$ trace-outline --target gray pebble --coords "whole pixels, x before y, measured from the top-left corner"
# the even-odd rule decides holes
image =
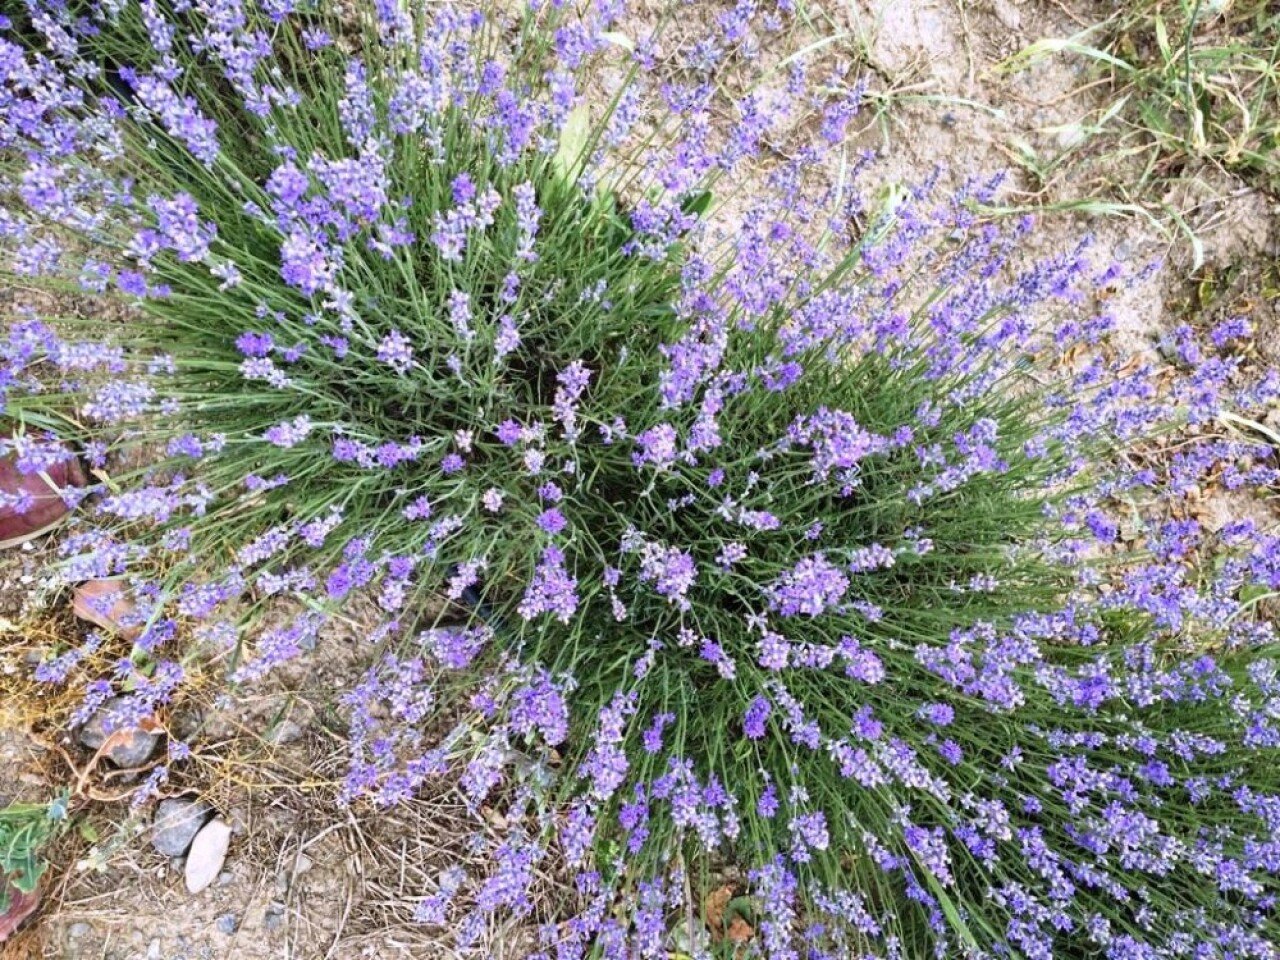
[[[266,741],[274,745],[284,745],[301,740],[305,732],[302,726],[291,719],[286,718],[270,728],[265,737]]]
[[[128,736],[121,737],[105,755],[120,768],[140,767],[152,756],[160,740],[160,735],[138,729],[128,730]],[[84,747],[95,751],[102,747],[109,737],[118,731],[119,727],[114,727],[110,733],[105,728],[106,720],[125,700],[121,697],[112,697],[103,703],[87,722],[78,734],[78,740]]]
[[[212,813],[212,808],[205,802],[187,798],[172,798],[161,801],[157,806],[153,820],[153,834],[151,842],[157,851],[169,857],[180,856],[186,852],[195,836]]]
[[[76,922],[69,927],[68,934],[71,938],[79,939],[89,935],[92,931],[92,927],[89,923],[83,922]]]
[[[273,902],[268,908],[264,917],[264,927],[267,931],[272,932],[279,930],[283,925],[284,921],[284,906]]]
[[[225,914],[218,917],[216,921],[216,927],[219,932],[228,936],[234,934],[238,928],[239,922],[235,914]]]

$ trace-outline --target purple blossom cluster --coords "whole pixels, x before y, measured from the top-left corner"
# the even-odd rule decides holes
[[[59,542],[62,578],[126,577],[146,618],[134,652],[151,669],[91,673],[111,642],[100,632],[37,667],[43,682],[84,686],[79,721],[127,686],[124,714],[141,718],[176,695],[193,654],[224,664],[232,688],[251,686],[360,611],[373,663],[339,703],[348,724],[347,804],[393,805],[443,780],[465,798],[484,868],[447,870],[416,911],[476,950],[495,916],[529,922],[538,959],[665,957],[699,868],[733,863],[749,895],[756,953],[766,957],[1277,957],[1280,859],[1280,686],[1275,627],[1257,613],[1280,587],[1280,538],[1260,520],[1211,525],[1176,508],[1213,479],[1235,495],[1274,490],[1280,475],[1274,446],[1208,433],[1215,418],[1276,403],[1280,377],[1246,367],[1247,323],[1170,335],[1176,371],[1112,356],[1108,309],[1090,293],[1134,278],[1080,248],[1037,261],[1025,249],[1029,224],[978,221],[1000,179],[909,184],[877,211],[853,188],[867,157],[837,186],[825,174],[859,105],[860,85],[798,56],[781,82],[725,105],[713,75],[727,63],[754,64],[795,12],[791,3],[742,2],[717,8],[707,36],[627,36],[622,2],[532,3],[517,13],[439,5],[365,3],[367,49],[351,55],[343,5],[201,0],[194,5],[116,0],[74,18],[64,4],[32,0],[24,24],[0,20],[0,149],[17,159],[0,174],[0,253],[17,273],[147,308],[86,335],[29,315],[7,324],[0,345],[0,413],[18,425],[0,446],[26,476],[79,456],[114,477],[66,494],[76,514]],[[721,229],[707,210],[721,181],[742,175],[764,144],[819,133],[770,165],[741,220]],[[604,113],[584,96],[602,67],[632,77]],[[574,888],[546,917],[533,904],[554,863]],[[1191,433],[1167,458],[1150,457],[1151,441],[1175,428]],[[74,397],[77,431],[53,439],[41,425],[64,420]],[[129,42],[135,51],[113,87],[104,66]],[[92,255],[66,248],[67,231],[97,239]],[[727,105],[740,122],[725,133],[711,121]],[[484,826],[484,806],[504,809],[505,828]],[[21,494],[3,495],[0,510],[30,509]]]

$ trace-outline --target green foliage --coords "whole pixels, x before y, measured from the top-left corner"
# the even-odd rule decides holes
[[[10,886],[22,893],[30,893],[35,890],[47,867],[41,852],[66,822],[68,794],[64,791],[59,797],[48,803],[13,803],[0,810],[0,877],[7,882],[0,886],[0,914],[9,908],[10,901]]]
[[[1215,161],[1258,187],[1274,191],[1280,187],[1280,70],[1280,9],[1265,0],[1248,0],[1243,3],[1206,3],[1202,0],[1142,0],[1122,6],[1109,19],[1066,41],[1042,40],[1004,62],[1006,69],[1020,69],[1045,54],[1066,52],[1088,58],[1112,80],[1112,92],[1094,132],[1110,129],[1116,150],[1144,157],[1142,184],[1174,174],[1193,157]]]
[[[1150,139],[1146,173],[1172,172],[1192,156],[1216,161],[1262,189],[1280,189],[1280,84],[1280,10],[1265,0],[1231,3],[1207,3],[1202,0],[1180,0],[1176,3],[1147,0],[1128,6],[1108,28],[1109,48],[1131,65],[1129,72],[1115,75],[1122,83],[1117,97],[1132,97],[1126,116],[1129,125]]]
[[[1045,188],[1088,161],[1096,161],[1104,179],[1082,199],[1062,205],[1076,210],[1088,202],[1100,207],[1102,195],[1124,201],[1100,212],[1141,215],[1172,239],[1179,233],[1190,239],[1197,268],[1202,260],[1200,245],[1185,211],[1167,206],[1168,183],[1193,173],[1197,164],[1213,164],[1258,189],[1275,194],[1280,188],[1280,8],[1267,0],[1134,0],[1118,6],[1112,16],[1068,38],[1052,37],[1039,40],[999,64],[1003,73],[1019,72],[1049,57],[1064,55],[1082,60],[1092,67],[1091,87],[1104,80],[1107,94],[1095,110],[1073,123],[1055,129],[1065,147],[1053,155],[1043,155],[1026,143],[1015,143],[1014,159]]]

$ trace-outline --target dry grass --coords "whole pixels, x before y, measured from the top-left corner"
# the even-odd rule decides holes
[[[1005,75],[1025,70],[1051,57],[1066,57],[1089,67],[1084,84],[1064,97],[1089,91],[1096,108],[1058,129],[1060,150],[1041,154],[1022,144],[1008,155],[1030,178],[1038,195],[1059,196],[1068,180],[1075,199],[1062,206],[1143,216],[1158,230],[1183,237],[1191,244],[1193,270],[1204,264],[1200,235],[1216,227],[1226,205],[1248,191],[1260,191],[1274,202],[1280,195],[1280,9],[1268,0],[1125,0],[1094,23],[1074,18],[1083,28],[1073,35],[1041,38],[1000,63],[996,71]]]

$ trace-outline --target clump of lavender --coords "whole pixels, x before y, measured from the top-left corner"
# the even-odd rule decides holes
[[[235,688],[306,652],[356,595],[374,598],[380,615],[367,629],[375,664],[342,701],[351,725],[347,800],[391,804],[439,777],[455,777],[471,805],[501,804],[509,821],[483,873],[450,872],[419,912],[471,946],[495,913],[536,921],[541,956],[664,957],[689,887],[736,868],[755,905],[753,950],[764,956],[1274,957],[1280,838],[1280,686],[1271,627],[1252,616],[1259,592],[1280,589],[1280,541],[1241,521],[1211,532],[1188,520],[1152,519],[1137,551],[1118,550],[1117,502],[1156,513],[1211,471],[1248,490],[1277,483],[1273,451],[1241,440],[1190,443],[1163,477],[1138,454],[1157,431],[1276,399],[1277,378],[1245,384],[1229,344],[1177,343],[1185,368],[1170,389],[1151,366],[1108,356],[1111,318],[1090,291],[1123,279],[1079,249],[1036,262],[1023,254],[1027,224],[992,226],[972,211],[999,188],[998,178],[946,194],[931,179],[865,205],[844,177],[827,182],[859,89],[825,75],[815,100],[801,59],[733,105],[739,121],[723,136],[710,124],[716,64],[750,60],[791,13],[747,2],[714,13],[712,35],[688,47],[622,33],[620,2],[531,4],[517,14],[409,4],[219,0],[116,0],[75,6],[31,0],[21,18],[0,23],[0,131],[8,270],[130,305],[128,322],[19,317],[7,329],[0,388],[15,434],[1,446],[33,472],[74,445],[111,479],[74,493],[87,499],[62,545],[65,578],[128,575],[148,622],[114,676],[88,679],[91,704],[124,687],[141,713],[174,696],[190,658],[222,658]],[[578,905],[558,911],[535,898],[538,870],[554,861],[571,871]],[[802,138],[747,196],[734,195],[743,170],[793,129]],[[50,680],[68,683],[77,658],[63,651]],[[608,76],[623,78],[593,104],[582,91]],[[730,228],[709,206],[740,209]]]

